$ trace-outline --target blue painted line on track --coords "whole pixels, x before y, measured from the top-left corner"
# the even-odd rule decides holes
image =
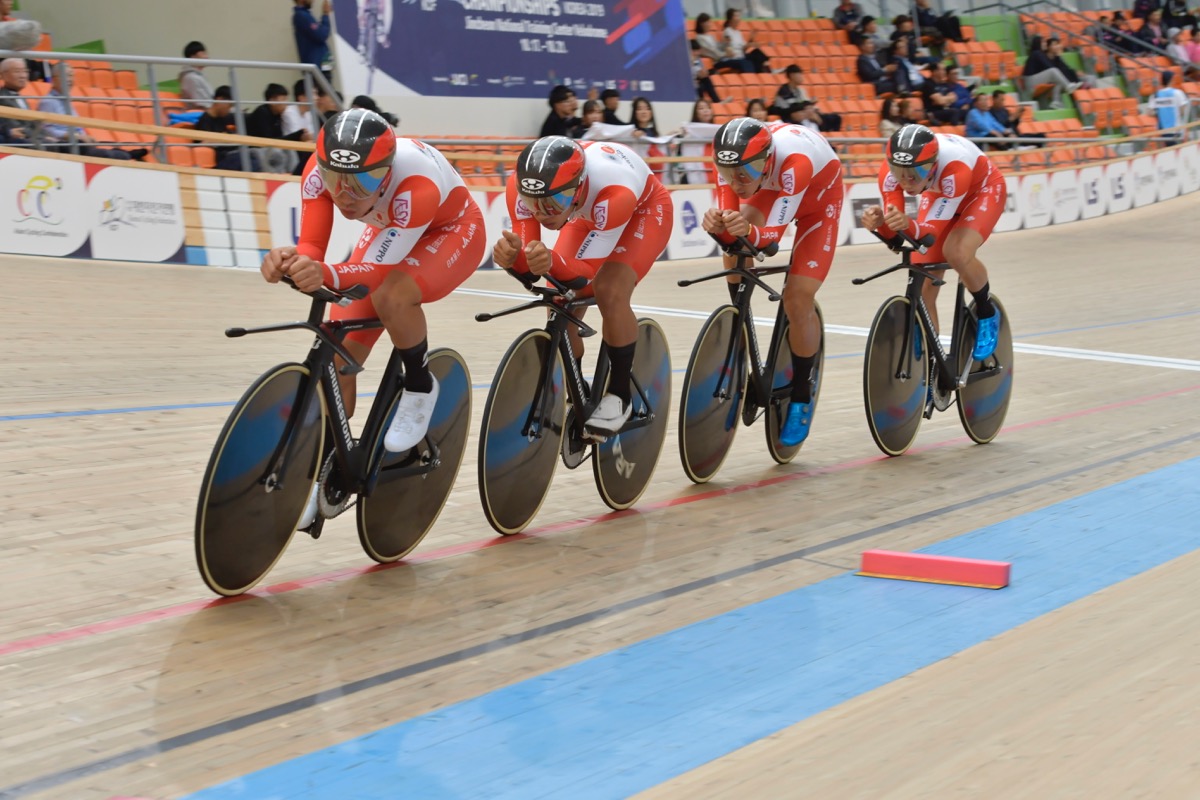
[[[189,795],[196,800],[254,797],[258,800],[338,797],[507,798],[622,798],[648,788],[1118,582],[1200,548],[1200,494],[1193,491],[1200,476],[1199,457],[927,547],[922,552],[1013,562],[1013,584],[999,592],[864,578],[847,573],[486,694]]]
[[[1085,331],[1142,324],[1184,317],[1200,315],[1200,310],[1194,310],[1153,317],[1113,322],[1069,328],[1030,333],[1014,336],[1014,341],[1052,335]]]
[[[63,418],[155,412],[189,410],[220,407],[233,407],[236,401],[221,401],[217,402],[140,406],[109,409],[63,411],[8,415],[0,415],[0,422],[9,422]],[[827,355],[826,360],[862,357],[862,353]],[[491,382],[471,384],[473,390],[489,389]],[[375,392],[360,394],[361,399],[374,397]],[[687,370],[682,368],[671,371],[676,374],[682,374]]]

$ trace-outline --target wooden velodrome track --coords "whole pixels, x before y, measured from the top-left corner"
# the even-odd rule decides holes
[[[374,570],[358,546],[352,514],[331,522],[317,542],[301,534],[251,598],[215,603],[195,572],[191,528],[201,473],[228,409],[253,377],[276,362],[301,359],[310,340],[296,333],[225,340],[223,328],[300,318],[308,301],[247,271],[2,257],[8,353],[0,387],[0,516],[5,524],[0,565],[0,797],[173,798],[224,783],[205,797],[619,796],[645,790],[648,797],[1200,797],[1200,603],[1196,602],[1197,545],[1079,593],[1075,601],[990,630],[991,610],[965,622],[949,612],[929,615],[932,630],[989,629],[974,643],[910,663],[908,647],[881,642],[850,673],[896,668],[873,689],[848,691],[683,766],[670,766],[681,748],[775,709],[776,691],[735,713],[703,693],[685,702],[714,709],[679,740],[653,734],[656,745],[613,755],[658,776],[642,784],[616,781],[618,770],[572,785],[515,727],[489,747],[441,763],[406,744],[406,769],[364,750],[321,780],[293,772],[294,783],[225,782],[478,697],[483,716],[502,687],[576,668],[698,623],[823,586],[870,587],[879,604],[905,597],[987,598],[998,615],[1036,576],[1016,557],[1013,587],[994,593],[846,576],[865,548],[916,549],[1011,519],[1017,526],[1075,500],[1077,511],[1055,512],[1045,546],[1062,549],[1068,585],[1123,566],[1153,518],[1175,519],[1185,534],[1197,530],[1196,491],[1167,491],[1159,512],[1131,507],[1124,550],[1097,554],[1092,543],[1091,495],[1200,457],[1200,361],[1196,360],[1200,294],[1195,225],[1200,199],[1192,195],[1110,218],[996,236],[981,253],[1010,312],[1018,353],[1016,387],[1005,430],[988,447],[969,444],[952,409],[925,423],[913,452],[895,460],[879,455],[865,425],[861,392],[863,334],[883,297],[902,290],[900,277],[854,288],[849,280],[892,262],[882,246],[842,248],[819,298],[829,326],[825,382],[812,436],[793,464],[778,468],[765,452],[761,423],[743,431],[714,483],[692,487],[679,467],[674,420],[653,483],[633,513],[606,515],[588,469],[558,471],[549,499],[527,536],[501,540],[483,522],[476,487],[477,423],[497,360],[511,336],[540,322],[531,315],[477,324],[472,315],[513,301],[471,292],[519,292],[507,275],[484,272],[430,311],[432,344],[462,351],[472,371],[474,422],[465,462],[442,518],[408,563]],[[679,290],[674,281],[712,268],[711,261],[657,265],[635,295],[635,303],[657,307],[672,348],[675,411],[683,369],[703,316],[725,297],[719,283]],[[571,763],[608,763],[590,750],[607,707],[581,684],[544,709],[537,723],[559,746],[581,739]],[[825,641],[867,621],[874,610],[839,617],[816,601],[791,615],[763,652]],[[530,783],[486,783],[473,762],[500,749],[519,758]],[[684,687],[691,668],[702,683],[721,671],[685,650],[664,655]],[[766,666],[725,676],[733,686],[789,681],[788,671]],[[378,792],[340,785],[362,771],[378,773]],[[619,740],[636,744],[639,721],[615,722]],[[359,385],[372,389],[384,360],[378,352]],[[659,688],[640,702],[647,714],[668,693]],[[632,670],[615,682],[652,679],[654,670]],[[408,782],[437,774],[440,793]],[[751,622],[727,634],[755,635]],[[758,316],[775,313],[759,295]]]

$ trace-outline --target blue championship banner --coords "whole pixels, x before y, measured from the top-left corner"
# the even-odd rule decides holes
[[[695,97],[681,0],[349,0],[333,0],[337,37],[337,71],[369,94],[521,98],[546,98],[551,87],[564,83],[582,96],[590,87],[618,89],[626,97],[641,96],[660,101],[691,101]]]

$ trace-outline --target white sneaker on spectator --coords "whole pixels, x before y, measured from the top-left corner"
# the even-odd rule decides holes
[[[432,390],[427,393],[419,393],[406,389],[402,392],[396,411],[385,436],[384,444],[387,451],[395,453],[407,451],[418,444],[427,433],[439,392],[439,384],[436,378],[432,377]]]
[[[1067,92],[1071,94],[1083,86],[1083,82],[1069,82],[1067,86]]]

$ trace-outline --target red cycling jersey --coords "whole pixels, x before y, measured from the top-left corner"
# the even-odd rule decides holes
[[[482,214],[461,178],[441,153],[418,140],[399,138],[387,187],[363,221],[366,225],[347,263],[329,264],[324,262],[336,209],[312,155],[302,178],[301,230],[296,252],[322,262],[326,285],[341,289],[360,282],[376,290],[392,271],[402,271],[413,278],[421,290],[423,303],[437,301],[465,281],[483,260],[486,247]],[[370,296],[345,307],[333,306],[329,314],[333,320],[377,316]],[[346,338],[372,344],[381,333],[380,329],[352,332]]]
[[[844,193],[840,160],[826,139],[805,126],[773,122],[767,126],[772,135],[774,153],[759,189],[750,200],[741,201],[723,179],[718,179],[717,200],[721,210],[737,210],[746,205],[762,213],[764,226],[752,225],[747,239],[758,248],[774,242],[781,242],[788,226],[795,220],[797,227],[789,272],[824,281],[833,260]],[[734,239],[723,233],[719,238],[728,243]]]
[[[925,254],[913,253],[914,263],[932,263],[944,261],[942,247],[949,230],[964,227],[977,231],[986,242],[1005,207],[1008,190],[1003,176],[982,151],[972,142],[958,135],[935,133],[938,143],[938,158],[930,179],[930,188],[921,194],[917,219],[911,220],[906,233],[915,239],[930,233],[936,237],[936,243]],[[878,181],[884,204],[904,209],[904,193],[885,162],[880,171]],[[890,237],[894,232],[885,225],[880,225],[881,234]]]
[[[563,281],[581,277],[591,280],[605,261],[619,261],[632,267],[640,279],[648,272],[655,259],[665,250],[673,223],[673,207],[669,193],[645,163],[629,148],[621,144],[604,142],[580,142],[585,154],[586,196],[582,204],[562,230],[552,249],[552,276]],[[518,195],[515,171],[508,179],[506,199],[513,230],[525,244],[541,240],[542,227]],[[528,272],[525,252],[519,251],[514,268],[521,272]]]

